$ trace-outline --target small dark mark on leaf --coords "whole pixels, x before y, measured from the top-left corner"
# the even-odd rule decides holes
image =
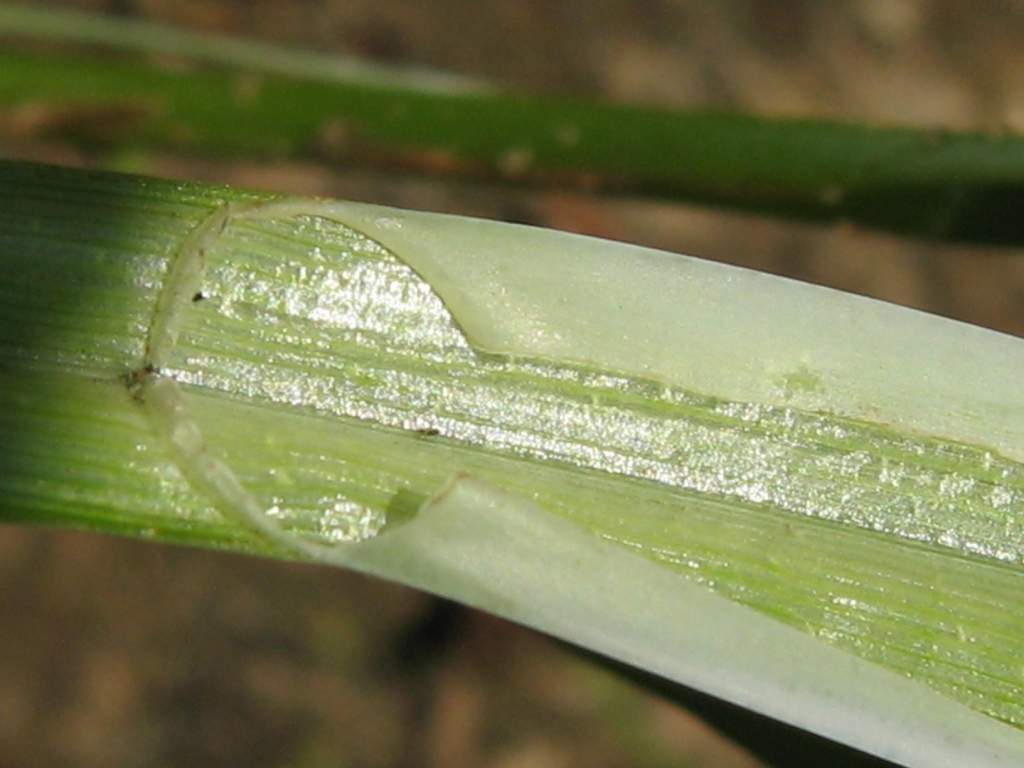
[[[157,367],[150,362],[140,368],[129,371],[120,377],[134,399],[138,400],[142,400],[142,387],[143,383],[146,379],[159,373]]]

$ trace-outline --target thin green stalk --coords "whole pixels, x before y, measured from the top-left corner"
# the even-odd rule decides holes
[[[599,103],[488,90],[458,82],[440,84],[422,74],[338,69],[253,44],[214,40],[172,30],[161,36],[149,25],[15,7],[0,9],[0,33],[75,39],[158,53],[170,52],[227,69],[170,69],[148,61],[0,51],[0,111],[8,131],[30,136],[62,136],[98,146],[170,147],[192,151],[311,159],[345,164],[366,163],[446,174],[682,200],[818,220],[847,220],[930,238],[1010,245],[1024,244],[1024,226],[1017,214],[1024,199],[1024,139],[1017,137],[847,125],[823,121],[774,119]]]
[[[357,82],[384,88],[454,91],[478,91],[487,89],[486,84],[471,78],[410,67],[377,64],[353,57],[319,54],[296,47],[289,48],[175,29],[165,25],[63,9],[7,4],[0,8],[0,29],[9,34],[64,42],[108,46],[119,50],[175,57],[193,62],[249,71],[292,76],[302,79],[333,80],[350,84]]]
[[[14,164],[0,164],[0,517],[350,565],[452,595],[545,628],[592,637],[606,653],[607,632],[587,623],[626,621],[603,612],[573,620],[601,597],[663,581],[667,593],[641,591],[651,614],[633,642],[680,643],[668,666],[690,661],[692,648],[657,627],[665,620],[683,635],[696,629],[670,604],[677,592],[704,605],[704,589],[805,633],[784,634],[783,647],[836,648],[920,682],[941,696],[1018,727],[1024,726],[1021,665],[1023,529],[1015,513],[1024,494],[1019,429],[1023,412],[1011,387],[1021,343],[936,318],[649,251],[528,229],[313,200],[278,200],[254,192]],[[807,347],[798,334],[820,332],[813,313],[887,323],[864,367],[865,350],[837,329],[828,348]],[[692,357],[668,353],[632,371],[629,356],[644,360],[646,333],[670,345],[678,337]],[[741,667],[742,630],[705,641]],[[650,300],[630,308],[627,280],[652,280]],[[503,547],[544,561],[502,572]],[[787,662],[796,672],[832,679],[831,663]],[[587,593],[591,577],[573,576],[587,562],[611,582]],[[633,663],[646,663],[635,646],[614,641],[610,650]],[[762,350],[765,373],[734,345],[749,340]],[[587,290],[572,282],[582,262],[599,274]],[[984,361],[953,361],[962,336]],[[679,331],[655,320],[663,292]],[[549,248],[542,270],[522,267],[526,254]],[[857,417],[848,408],[874,390],[868,405],[874,418]],[[700,302],[673,303],[693,289],[711,312],[705,327]],[[575,591],[553,615],[545,608],[564,589]],[[713,622],[720,603],[709,604],[699,622]],[[647,610],[630,595],[618,611]]]

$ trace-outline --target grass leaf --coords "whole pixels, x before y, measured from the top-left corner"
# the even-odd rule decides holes
[[[531,228],[333,201],[278,197],[234,189],[9,163],[0,165],[0,240],[6,268],[0,288],[0,366],[3,520],[62,525],[349,566],[447,595],[864,750],[911,766],[1019,764],[1024,753],[1019,593],[1024,534],[1016,513],[1024,488],[1024,398],[1015,382],[1024,357],[1021,340],[874,301],[673,254]]]

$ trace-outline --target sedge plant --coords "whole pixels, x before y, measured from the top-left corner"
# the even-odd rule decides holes
[[[0,314],[4,520],[62,525],[349,567],[412,585],[527,624],[603,655],[907,766],[1012,766],[1024,761],[1020,591],[1024,533],[1018,513],[1024,488],[1024,399],[1014,377],[1024,361],[1024,343],[1006,336],[859,297],[650,249],[525,227],[350,203],[16,163],[0,163],[0,238],[5,266]]]

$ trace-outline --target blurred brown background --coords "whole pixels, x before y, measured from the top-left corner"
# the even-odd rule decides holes
[[[488,617],[446,607],[417,593],[350,574],[78,534],[0,527],[0,766],[194,766],[368,766],[540,768],[620,766],[750,768],[758,764],[687,715],[574,658],[541,638]],[[965,3],[948,0],[720,0],[233,0],[83,0],[39,5],[62,5],[465,73],[526,89],[672,105],[945,127],[1024,131],[1024,1]],[[1024,264],[1017,253],[912,242],[847,226],[815,228],[652,202],[596,199],[577,194],[515,190],[304,164],[225,163],[202,158],[96,156],[64,145],[23,141],[0,144],[0,156],[135,168],[148,173],[509,219],[627,240],[772,271],[937,312],[1019,335],[1024,333]]]

